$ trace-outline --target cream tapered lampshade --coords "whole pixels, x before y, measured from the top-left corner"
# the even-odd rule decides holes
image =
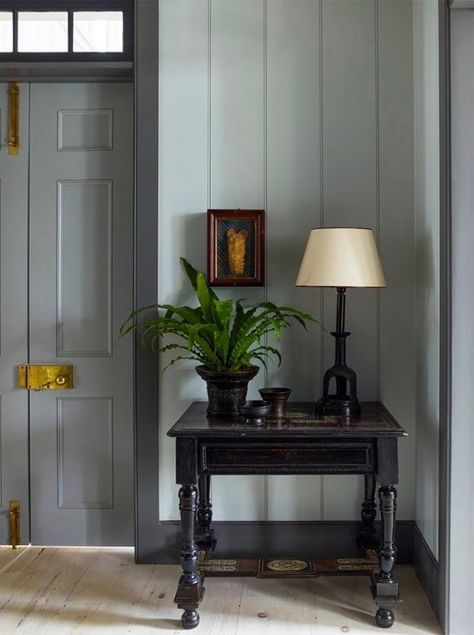
[[[378,288],[387,286],[372,230],[364,228],[341,228],[319,228],[311,230],[295,286],[336,287],[369,287]]]

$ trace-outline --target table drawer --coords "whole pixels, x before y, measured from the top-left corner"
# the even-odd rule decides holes
[[[286,442],[282,443],[238,442],[231,444],[227,442],[211,441],[200,444],[200,471],[205,473],[226,474],[250,473],[254,474],[289,473],[363,473],[374,470],[374,450],[372,442],[348,442],[344,441],[324,442]]]

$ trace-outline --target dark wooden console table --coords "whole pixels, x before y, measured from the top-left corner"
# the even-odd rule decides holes
[[[239,418],[225,419],[206,417],[206,402],[195,402],[167,433],[176,439],[177,482],[181,487],[178,493],[183,535],[181,553],[182,574],[179,581],[175,601],[183,611],[182,624],[187,630],[199,625],[198,607],[204,593],[203,580],[206,575],[335,575],[362,574],[370,576],[372,593],[378,609],[375,616],[376,625],[386,628],[394,623],[393,607],[400,601],[399,589],[393,573],[396,557],[394,536],[398,473],[397,440],[407,434],[381,403],[362,403],[362,413],[360,419],[348,419],[336,416],[315,418],[312,403],[290,403],[285,420],[267,419],[262,426],[249,425]],[[210,477],[214,474],[359,474],[365,476],[365,496],[362,505],[360,540],[362,558],[317,559],[313,557],[299,560],[287,558],[248,560],[213,560],[207,557],[208,550],[213,547],[212,508],[210,497]],[[374,525],[377,506],[374,498],[378,483],[382,530],[380,545]]]

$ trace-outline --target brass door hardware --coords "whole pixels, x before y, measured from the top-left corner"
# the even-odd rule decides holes
[[[10,82],[8,86],[8,136],[7,143],[9,155],[19,155],[19,88],[17,82]]]
[[[73,365],[31,365],[20,365],[18,368],[18,387],[33,390],[61,390],[73,388]]]
[[[20,501],[16,500],[9,500],[8,512],[9,534],[9,543],[12,547],[12,549],[16,549],[18,544],[20,543]]]

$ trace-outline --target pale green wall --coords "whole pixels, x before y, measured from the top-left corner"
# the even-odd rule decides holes
[[[177,261],[182,254],[204,270],[206,248],[205,211],[208,207],[267,209],[267,286],[260,289],[242,289],[236,294],[254,301],[266,298],[312,311],[333,329],[335,298],[332,290],[296,289],[294,283],[310,227],[325,225],[373,226],[378,235],[389,286],[385,291],[355,290],[348,297],[349,359],[358,374],[361,399],[378,399],[380,394],[411,434],[400,442],[401,477],[398,518],[414,518],[414,286],[412,4],[404,0],[270,0],[160,0],[160,240],[160,302],[188,301],[190,297]],[[216,519],[351,519],[359,517],[362,479],[354,477],[217,477],[212,491]],[[253,383],[252,394],[265,383],[290,385],[297,399],[314,400],[320,392],[322,370],[333,362],[333,341],[314,328],[308,336],[294,328],[283,340],[283,367],[260,373]],[[160,388],[160,518],[177,518],[173,441],[166,437],[166,431],[192,400],[205,398],[204,385],[190,366],[176,366],[162,378]]]

